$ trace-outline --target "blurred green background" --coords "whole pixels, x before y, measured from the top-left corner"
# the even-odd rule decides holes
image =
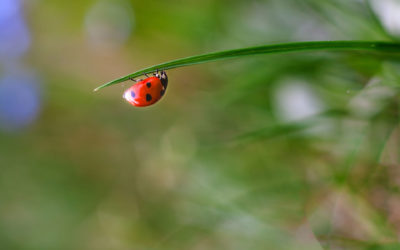
[[[399,57],[364,52],[340,53],[333,52],[303,53],[251,57],[170,70],[168,92],[156,105],[141,109],[132,107],[121,98],[122,94],[133,82],[118,85],[93,93],[93,89],[102,83],[151,65],[178,58],[207,52],[280,42],[322,40],[397,40],[400,35],[400,0],[357,1],[353,0],[185,0],[113,0],[49,1],[0,0],[0,249],[194,249],[399,249],[400,223],[399,99],[400,75]]]

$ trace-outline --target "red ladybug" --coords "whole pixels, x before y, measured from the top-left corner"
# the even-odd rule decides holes
[[[157,73],[152,77],[147,77],[146,79],[142,80],[133,85],[128,89],[124,92],[123,97],[126,100],[132,105],[138,107],[143,107],[151,105],[157,102],[164,94],[167,88],[168,83],[168,79],[164,70],[159,75],[157,70]]]

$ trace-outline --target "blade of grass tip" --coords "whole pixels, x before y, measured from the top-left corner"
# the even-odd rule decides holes
[[[192,65],[227,59],[253,55],[294,52],[307,51],[312,51],[335,50],[341,51],[348,50],[360,50],[382,52],[400,53],[400,43],[390,42],[362,41],[316,41],[312,42],[303,42],[285,43],[259,46],[215,52],[199,55],[187,57],[159,64],[140,70],[128,75],[114,80],[97,87],[94,91],[97,91],[101,89],[130,79],[144,74],[145,73],[151,73],[157,70],[165,70]]]

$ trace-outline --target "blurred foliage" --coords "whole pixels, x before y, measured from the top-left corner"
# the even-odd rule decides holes
[[[22,68],[32,70],[40,82],[41,110],[35,121],[23,129],[0,132],[0,249],[274,249],[397,249],[400,230],[399,111],[400,63],[395,57],[370,55],[363,53],[308,53],[248,58],[238,61],[220,62],[168,71],[170,83],[166,94],[160,102],[149,108],[135,109],[121,99],[122,91],[132,83],[122,84],[97,93],[91,92],[98,84],[153,64],[199,53],[277,42],[316,40],[396,40],[399,34],[386,28],[375,6],[354,0],[306,0],[196,1],[192,0],[112,1],[107,3],[122,6],[129,15],[132,25],[128,38],[119,43],[106,36],[100,45],[89,39],[86,16],[99,1],[43,1],[24,1],[23,9],[32,41],[28,52],[21,60]],[[7,67],[1,65],[0,76],[11,72]]]

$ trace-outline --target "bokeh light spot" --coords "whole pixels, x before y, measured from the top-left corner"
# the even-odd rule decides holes
[[[374,10],[376,11],[384,26],[392,33],[400,36],[400,1],[396,0],[374,0],[372,2]]]
[[[129,3],[125,1],[111,1],[101,0],[94,4],[88,12],[86,16],[85,23],[86,32],[90,44],[98,48],[105,49],[114,49],[119,47],[124,44],[132,32],[134,21],[133,11]]]
[[[311,88],[305,83],[301,81],[297,80],[289,81],[279,84],[279,87],[276,92],[276,101],[277,113],[283,121],[290,121],[302,119],[317,114],[323,110],[323,106],[321,102],[313,92]]]

